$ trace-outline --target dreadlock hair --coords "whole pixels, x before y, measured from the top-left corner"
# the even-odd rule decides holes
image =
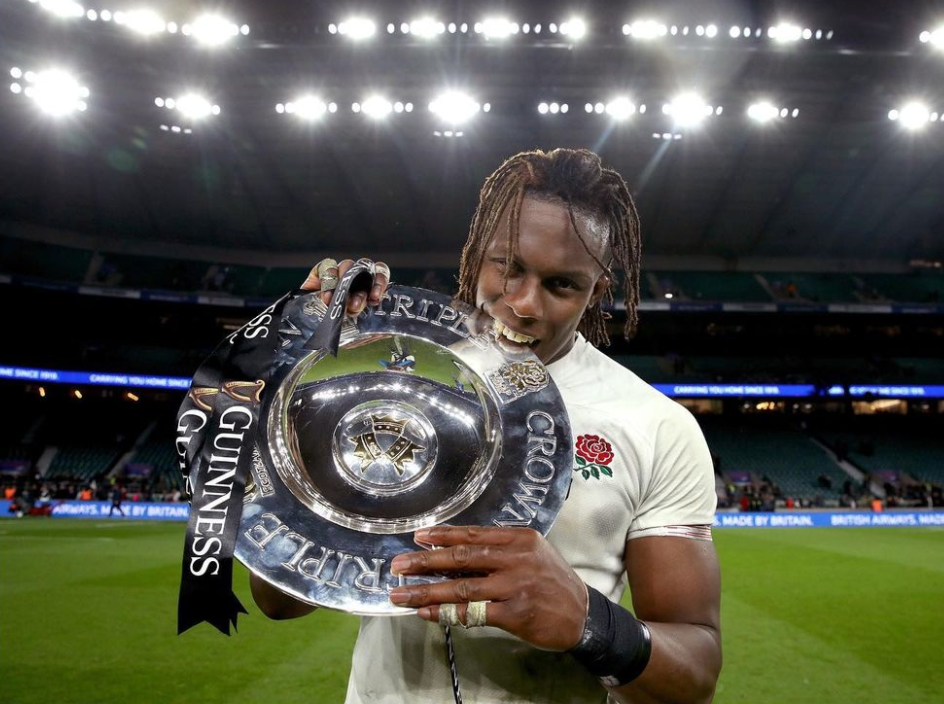
[[[485,252],[500,223],[501,215],[508,209],[508,239],[506,252],[509,263],[517,250],[521,207],[525,196],[561,201],[566,205],[574,232],[587,252],[594,259],[609,280],[603,298],[612,304],[614,277],[610,266],[614,263],[625,272],[624,295],[627,317],[623,335],[629,340],[638,325],[639,286],[641,247],[639,216],[624,179],[614,170],[603,167],[599,156],[589,150],[557,148],[549,153],[538,150],[519,153],[506,160],[484,183],[460,262],[458,299],[475,306],[477,284]],[[577,328],[595,346],[605,346],[610,342],[605,323],[611,316],[602,310],[602,300],[586,309]],[[606,225],[608,240],[603,256],[609,258],[610,265],[601,261],[588,244],[577,225],[575,211]]]

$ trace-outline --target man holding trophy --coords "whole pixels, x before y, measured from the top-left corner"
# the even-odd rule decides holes
[[[506,161],[485,183],[461,260],[458,299],[491,316],[494,338],[511,350],[527,348],[542,361],[561,394],[574,439],[572,486],[548,537],[520,524],[481,526],[439,525],[415,530],[416,552],[397,555],[389,566],[394,576],[437,575],[446,579],[421,583],[402,582],[388,592],[391,604],[416,611],[401,617],[363,617],[353,659],[347,702],[446,702],[454,696],[456,671],[466,702],[604,702],[608,696],[620,702],[710,702],[721,667],[720,574],[710,532],[716,502],[712,462],[700,430],[690,414],[595,348],[608,343],[602,301],[611,301],[616,268],[625,272],[626,335],[637,326],[640,266],[640,232],[636,209],[624,180],[589,151],[561,149],[522,153]],[[289,596],[254,574],[251,591],[262,611],[274,619],[302,616],[317,608]],[[326,260],[314,268],[302,288],[319,292],[324,304],[353,262]],[[346,311],[352,317],[383,302],[390,276],[388,267],[377,262],[372,289],[349,296]],[[444,657],[444,628],[452,626],[456,664]],[[618,604],[627,582],[631,590],[635,616]],[[517,497],[522,516],[540,498],[530,494]]]

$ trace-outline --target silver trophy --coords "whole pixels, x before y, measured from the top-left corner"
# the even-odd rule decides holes
[[[316,294],[301,295],[286,305],[279,329],[279,364],[266,387],[235,550],[236,557],[258,576],[303,602],[359,614],[400,614],[409,612],[388,602],[388,591],[397,585],[437,581],[440,577],[395,577],[389,570],[394,555],[419,549],[412,539],[414,530],[439,524],[521,526],[547,534],[568,493],[572,472],[572,436],[562,399],[543,364],[526,348],[495,335],[491,317],[440,293],[391,285],[381,305],[342,321],[337,356],[305,344],[331,314]]]

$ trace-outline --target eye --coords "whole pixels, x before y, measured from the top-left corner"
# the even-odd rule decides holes
[[[552,288],[568,290],[577,290],[578,288],[577,284],[573,281],[566,278],[556,277],[549,280],[549,284]]]

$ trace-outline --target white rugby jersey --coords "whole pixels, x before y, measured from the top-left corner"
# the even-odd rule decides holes
[[[579,337],[570,353],[547,367],[563,398],[575,437],[573,486],[548,539],[586,583],[619,602],[625,587],[623,559],[626,542],[637,537],[669,535],[708,540],[716,506],[713,466],[702,432],[689,412]],[[605,702],[606,689],[568,654],[540,651],[498,628],[452,629],[461,688],[465,702],[554,702]],[[354,653],[346,702],[351,704],[415,702],[443,704],[453,699],[442,628],[409,615],[401,617],[363,617]]]

